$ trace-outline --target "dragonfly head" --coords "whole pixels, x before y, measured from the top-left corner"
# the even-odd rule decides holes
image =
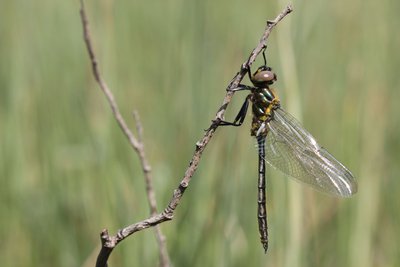
[[[256,72],[252,75],[251,80],[251,82],[257,87],[268,87],[268,85],[272,85],[277,79],[277,75],[271,70],[273,69],[265,65],[264,65],[260,67],[256,70]]]

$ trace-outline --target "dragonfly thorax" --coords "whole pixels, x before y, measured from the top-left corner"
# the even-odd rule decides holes
[[[273,89],[268,87],[263,88],[257,88],[253,91],[251,100],[252,102],[252,106],[253,120],[252,124],[251,135],[255,136],[259,135],[260,131],[259,130],[262,125],[272,119],[274,110],[280,107],[280,102],[278,97]],[[266,136],[266,132],[263,132]]]

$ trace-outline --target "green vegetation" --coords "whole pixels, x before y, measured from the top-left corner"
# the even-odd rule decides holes
[[[294,11],[272,32],[267,52],[268,62],[278,74],[277,89],[285,109],[293,113],[318,140],[353,172],[359,183],[359,193],[351,199],[334,199],[299,184],[270,168],[267,191],[270,238],[270,250],[265,256],[258,237],[256,210],[257,153],[249,133],[250,119],[240,128],[220,128],[205,151],[200,165],[172,221],[162,224],[173,266],[400,266],[398,239],[400,235],[400,122],[400,81],[398,72],[400,66],[399,1],[323,1],[293,1]],[[78,1],[40,1],[4,0],[0,6],[0,206],[0,261],[2,266],[92,266],[99,249],[99,233],[105,226],[114,234],[118,228],[146,218],[149,212],[144,191],[144,183],[138,160],[112,117],[104,97],[94,82],[82,37]],[[266,19],[274,18],[287,3],[266,1],[181,1],[103,1],[87,1],[86,6],[101,70],[113,92],[124,116],[134,129],[131,111],[135,108],[140,114],[144,129],[146,149],[152,167],[159,209],[165,207],[184,173],[197,141],[209,125],[222,101],[227,85],[260,38]],[[120,244],[111,256],[110,266],[157,266],[158,250],[152,229],[137,234]],[[227,119],[231,119],[240,107],[246,93],[237,93],[228,110]]]

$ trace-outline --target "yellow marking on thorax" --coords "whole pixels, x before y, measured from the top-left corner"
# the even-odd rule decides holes
[[[262,116],[266,118],[264,119],[263,117],[263,121],[267,120],[267,118],[271,115],[272,111],[275,107],[279,106],[280,102],[279,98],[276,93],[275,89],[271,88],[269,88],[274,97],[274,98],[271,103],[265,110],[265,114],[266,112],[267,116]]]

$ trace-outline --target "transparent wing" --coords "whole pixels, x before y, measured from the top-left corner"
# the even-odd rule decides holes
[[[320,146],[312,135],[303,128],[297,120],[288,113],[279,107],[274,113],[274,118],[266,126],[268,131],[265,149],[265,158],[268,163],[294,179],[305,183],[320,191],[333,195],[343,197],[348,197],[357,192],[357,184],[351,172],[337,160],[326,150]]]

